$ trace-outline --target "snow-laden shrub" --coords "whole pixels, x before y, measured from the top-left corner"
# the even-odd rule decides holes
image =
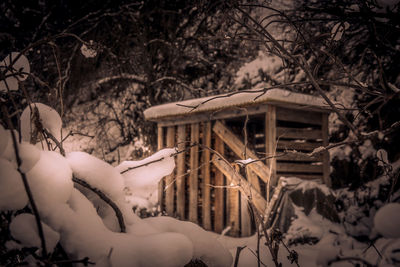
[[[87,257],[98,266],[183,266],[192,260],[201,259],[209,266],[230,266],[232,262],[231,254],[210,234],[195,224],[184,222],[171,218],[159,217],[143,220],[133,213],[132,204],[127,201],[124,189],[128,187],[133,194],[144,200],[154,203],[154,199],[146,199],[146,193],[154,193],[159,180],[173,171],[175,164],[173,157],[176,149],[165,149],[142,161],[136,162],[125,162],[115,167],[84,152],[69,152],[64,156],[57,152],[48,150],[48,146],[34,146],[35,141],[47,141],[31,137],[46,129],[44,137],[53,139],[52,145],[53,149],[61,144],[61,119],[54,109],[39,103],[33,103],[25,109],[21,118],[22,140],[16,144],[17,151],[14,150],[14,142],[9,130],[0,127],[0,210],[14,213],[28,206],[29,201],[22,180],[22,175],[26,178],[41,218],[41,223],[47,252],[52,253],[58,243],[71,259],[83,259]],[[19,244],[9,240],[7,247],[9,250],[22,247],[42,249],[41,240],[33,214],[23,213],[12,218],[9,228],[12,236]],[[121,213],[117,221],[116,210],[99,197],[98,191],[108,197]],[[34,264],[37,259],[30,257],[29,261]],[[80,185],[74,185],[74,181],[80,180]],[[121,220],[125,227],[121,228]]]

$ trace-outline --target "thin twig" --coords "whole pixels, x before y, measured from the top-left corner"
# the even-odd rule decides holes
[[[239,262],[239,258],[241,251],[245,248],[247,247],[245,246],[242,247],[238,246],[236,252],[235,260],[234,263],[234,267],[237,267]]]
[[[120,229],[120,232],[124,233],[126,232],[126,228],[121,210],[118,207],[109,197],[100,190],[92,186],[85,181],[73,176],[72,181],[90,190],[96,194],[111,207],[114,211],[118,220],[119,225]]]

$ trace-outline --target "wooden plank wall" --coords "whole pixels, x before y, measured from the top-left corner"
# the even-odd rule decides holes
[[[328,114],[323,114],[315,112],[276,107],[276,129],[277,155],[282,155],[276,158],[276,172],[278,176],[285,176],[287,177],[294,176],[305,179],[319,179],[323,182],[327,183],[329,175],[329,169],[325,168],[329,165],[329,158],[324,160],[322,155],[318,155],[311,157],[305,154],[312,152],[314,149],[327,144],[328,140],[327,138],[328,134],[327,118]],[[303,153],[291,153],[292,151],[301,152]]]
[[[235,135],[223,121],[211,121],[172,125],[158,127],[158,149],[166,147],[177,147],[180,152],[176,158],[176,171],[159,182],[159,196],[161,209],[170,215],[199,224],[208,230],[220,233],[227,227],[231,228],[228,234],[234,236],[250,236],[254,229],[248,207],[246,194],[237,185],[238,179],[244,179],[244,183],[258,209],[267,210],[268,199],[273,200],[272,194],[267,187],[270,182],[270,188],[276,188],[278,176],[295,176],[306,179],[320,179],[330,187],[329,170],[329,154],[325,153],[321,155],[310,157],[305,154],[320,146],[328,144],[328,114],[277,107],[268,104],[263,119],[258,115],[257,119],[265,123],[264,132],[259,128],[255,138],[258,140],[254,149],[246,148],[246,155],[242,155],[245,147],[241,136]],[[237,171],[233,173],[230,167],[217,160],[206,147],[210,147],[225,157],[228,150],[240,159],[250,158],[258,159],[257,154],[264,151],[268,157],[275,154],[278,158],[268,159],[264,162],[260,161],[246,166],[244,178]],[[294,150],[305,153],[289,153]],[[192,146],[199,143],[201,146]]]

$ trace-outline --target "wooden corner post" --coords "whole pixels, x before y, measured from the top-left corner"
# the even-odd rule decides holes
[[[224,175],[221,171],[217,169],[215,173],[215,177],[214,186],[215,184],[214,194],[215,198],[214,199],[214,231],[218,233],[222,232],[224,228],[224,188],[223,188],[225,184],[224,181]],[[221,138],[219,138],[216,134],[215,136],[215,150],[223,156],[224,156],[224,143]]]
[[[329,187],[333,186],[330,177],[330,160],[329,151],[324,151],[323,154],[323,182]],[[321,129],[322,133],[323,145],[325,147],[329,145],[329,114],[327,113],[322,113],[322,122]]]
[[[202,165],[201,169],[202,175],[202,222],[204,229],[208,230],[212,230],[211,217],[211,198],[210,183],[211,185],[210,176],[210,167],[211,155],[210,150],[204,148],[202,154]],[[212,122],[208,121],[203,123],[203,131],[202,144],[206,147],[211,148],[211,123]]]
[[[164,187],[165,180],[164,178],[160,180],[158,184],[158,202],[160,210],[161,211],[163,211],[163,205]],[[162,149],[164,146],[164,141],[163,143],[164,138],[163,137],[163,127],[159,125],[158,124],[157,131],[157,149],[158,151]]]
[[[177,170],[176,177],[176,181],[177,193],[176,191],[177,213],[179,219],[184,220],[186,215],[185,212],[185,183],[186,179],[185,172],[185,159],[186,155],[185,151],[186,143],[185,144],[186,138],[186,125],[177,125],[177,147],[180,152],[177,156],[176,168]]]
[[[272,105],[267,105],[267,111],[265,117],[265,140],[266,156],[269,157],[274,156],[276,153],[276,107]],[[276,158],[274,157],[266,160],[266,164],[269,168],[271,173],[270,182],[270,186],[276,186],[277,182],[276,171]],[[266,195],[269,195],[268,191]]]
[[[195,145],[190,148],[190,164],[189,187],[189,221],[194,223],[198,223],[198,181],[199,151],[199,147],[194,144],[199,144],[199,124],[194,122],[191,126],[191,145]]]
[[[174,199],[175,191],[174,187],[175,181],[174,182],[175,177],[173,172],[172,174],[168,175],[165,180],[165,203],[166,211],[169,216],[174,216],[174,211],[175,213],[174,206]],[[174,147],[175,145],[175,126],[169,126],[167,129],[167,134],[166,143],[167,147]]]

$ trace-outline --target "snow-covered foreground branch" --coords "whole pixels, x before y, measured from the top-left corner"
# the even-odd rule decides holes
[[[65,157],[57,152],[46,150],[52,145],[46,140],[41,140],[48,145],[43,147],[40,142],[35,145],[30,144],[33,134],[40,139],[37,133],[39,125],[54,137],[59,138],[61,131],[61,120],[55,111],[49,107],[38,103],[27,108],[22,116],[21,132],[22,142],[13,143],[11,130],[0,128],[0,178],[0,211],[19,210],[28,205],[28,198],[22,182],[21,175],[26,177],[40,216],[45,242],[40,243],[40,237],[32,214],[22,213],[12,219],[10,227],[11,234],[20,244],[10,241],[6,245],[11,249],[17,247],[36,247],[51,254],[58,242],[72,259],[88,258],[98,266],[183,266],[193,259],[200,259],[209,266],[230,266],[232,262],[231,254],[212,235],[193,223],[180,221],[169,217],[158,217],[142,219],[132,212],[132,207],[125,199],[124,188],[128,186],[138,189],[149,189],[163,177],[171,173],[176,165],[171,154],[175,153],[176,149],[165,149],[141,162],[125,162],[116,168],[101,160],[84,152],[68,152]],[[37,110],[40,119],[31,122],[31,110]],[[121,213],[118,217],[112,205],[116,205]],[[127,167],[132,169],[121,175],[120,170]],[[108,204],[101,197],[101,193],[109,199]],[[127,229],[121,229],[121,217]],[[43,255],[41,261],[47,260],[48,255]],[[27,259],[34,265],[34,257]],[[20,160],[16,159],[15,152],[19,155]],[[81,181],[78,185],[72,181]],[[147,166],[145,162],[153,162]]]

